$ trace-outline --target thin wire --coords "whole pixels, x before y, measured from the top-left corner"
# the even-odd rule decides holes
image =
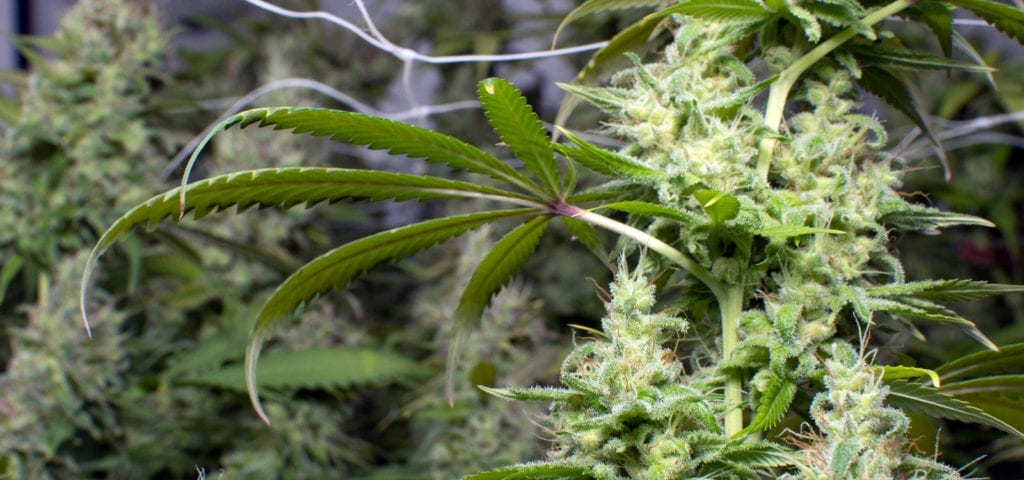
[[[172,159],[162,172],[160,178],[166,180],[177,170],[189,155],[209,132],[227,118],[239,112],[262,96],[277,90],[292,88],[300,88],[313,90],[340,102],[349,105],[354,111],[365,114],[386,117],[396,120],[404,120],[460,110],[479,108],[479,103],[475,100],[470,100],[427,106],[419,106],[399,112],[383,112],[321,82],[304,78],[288,78],[268,83],[254,90],[235,101],[213,122],[181,149]]]
[[[422,54],[410,49],[396,45],[381,34],[372,21],[361,0],[355,0],[372,34],[368,34],[360,28],[348,21],[330,13],[318,10],[314,11],[297,11],[284,8],[262,0],[244,0],[249,4],[282,16],[299,19],[318,19],[328,21],[344,28],[356,34],[361,38],[379,49],[386,51],[403,61],[412,60],[430,64],[444,64],[474,62],[499,62],[529,60],[566,55],[600,49],[609,43],[606,41],[593,43],[572,47],[542,51],[507,54],[483,55],[475,55],[431,56]]]

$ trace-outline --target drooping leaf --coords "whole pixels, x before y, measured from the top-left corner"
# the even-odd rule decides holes
[[[973,300],[998,295],[1024,292],[1024,286],[1018,285],[992,284],[982,281],[959,279],[952,280],[932,280],[874,286],[867,289],[870,295],[878,297],[900,297],[905,296],[934,301],[962,301]]]
[[[885,68],[874,66],[863,66],[861,73],[861,77],[858,82],[864,89],[878,97],[883,101],[908,117],[929,139],[941,154],[941,148],[938,138],[923,114],[906,82]],[[946,164],[942,157],[944,168]]]
[[[907,10],[908,15],[919,17],[925,23],[935,36],[945,57],[950,57],[952,52],[953,19],[951,9],[947,4],[939,2],[927,1],[917,3]]]
[[[419,127],[387,119],[345,111],[313,108],[285,108],[255,108],[235,115],[222,124],[225,130],[236,124],[242,128],[250,125],[271,126],[277,130],[291,130],[296,134],[309,134],[315,136],[328,136],[332,139],[379,150],[385,150],[392,154],[424,159],[429,162],[445,164],[488,176],[536,194],[540,191],[536,184],[510,166],[484,151],[452,137]]]
[[[892,406],[935,418],[942,418],[991,426],[1020,437],[1024,436],[1018,429],[974,406],[969,403],[935,389],[901,380],[886,382],[890,389],[886,402]]]
[[[759,22],[773,16],[774,12],[768,10],[760,3],[754,0],[689,0],[673,5],[651,15],[658,18],[674,14],[680,14],[711,21],[727,23],[737,23],[742,24]]]
[[[304,203],[309,207],[321,202],[356,197],[377,200],[391,199],[395,200],[457,198],[504,198],[514,203],[522,204],[532,197],[470,183],[427,176],[365,170],[322,168],[284,168],[252,170],[209,178],[153,197],[129,211],[108,228],[94,246],[85,268],[80,299],[83,317],[88,329],[85,299],[90,278],[100,255],[113,244],[141,224],[153,226],[168,217],[178,218],[183,213],[192,212],[196,218],[234,206],[240,211],[256,205],[264,207],[289,207]],[[182,192],[187,193],[186,203],[183,210],[180,201]],[[544,205],[537,203],[539,209]]]
[[[575,462],[550,462],[548,463],[534,463],[514,465],[466,476],[461,480],[559,480],[592,479],[590,467]]]
[[[540,180],[551,196],[559,196],[560,184],[557,165],[554,158],[548,134],[539,118],[517,88],[506,80],[499,78],[488,78],[479,82],[477,91],[480,102],[491,125],[513,154],[520,159],[529,171]]]
[[[987,73],[996,70],[986,66],[952,59],[909,50],[878,45],[853,45],[847,49],[865,66],[904,68],[912,70],[927,69],[938,69],[959,70],[982,73]]]
[[[559,35],[564,28],[573,22],[588,15],[605,11],[654,6],[664,3],[663,0],[588,0],[565,16],[557,28],[552,41],[552,49],[556,45]]]
[[[1024,345],[1020,343],[1002,347],[999,351],[983,351],[968,355],[949,362],[937,368],[936,371],[945,382],[949,382],[982,376],[1011,373],[1017,374],[1024,373]]]
[[[351,280],[364,271],[382,262],[401,259],[468,231],[496,221],[536,215],[537,209],[517,209],[511,210],[491,211],[436,219],[390,230],[356,240],[330,251],[308,263],[281,283],[263,306],[252,331],[246,353],[246,377],[250,398],[256,411],[265,422],[269,423],[257,396],[256,385],[256,363],[263,343],[273,330],[290,318],[291,314],[303,304],[332,289],[344,287]]]
[[[740,207],[738,200],[733,196],[727,193],[714,190],[702,190],[694,193],[694,197],[700,204],[714,224],[718,225],[726,221],[734,218],[738,215]]]
[[[789,380],[773,376],[769,381],[767,388],[762,393],[756,414],[747,427],[735,436],[742,437],[757,432],[769,429],[776,425],[785,415],[795,396],[797,389],[796,384]]]
[[[935,371],[923,368],[903,366],[875,366],[874,369],[881,374],[884,381],[923,377],[927,377],[931,380],[934,387],[938,389],[941,385],[941,380],[939,376]]]
[[[994,26],[999,30],[1012,37],[1024,45],[1024,10],[1012,6],[989,0],[943,0],[947,3],[970,11],[986,22]]]
[[[984,333],[980,331],[974,323],[964,318],[951,309],[935,303],[924,300],[907,297],[901,297],[897,299],[891,299],[872,297],[864,301],[867,308],[876,311],[881,311],[900,316],[956,325],[960,327],[979,342],[994,351],[1000,350]]]
[[[266,356],[261,359],[257,380],[261,387],[275,389],[301,388],[308,389],[338,388],[356,385],[381,384],[431,375],[431,370],[418,362],[395,353],[366,349],[327,348],[280,353]],[[192,384],[204,385],[244,392],[246,388],[244,364],[234,363],[217,370],[185,376],[180,381]]]
[[[1024,431],[1024,411],[1021,407],[1024,403],[1024,375],[1004,375],[978,378],[956,382],[948,383],[941,388],[941,392],[967,402],[994,417],[1013,427],[1017,432]]]
[[[459,354],[470,333],[478,324],[483,311],[490,302],[491,297],[515,275],[529,256],[536,248],[552,217],[548,216],[538,216],[511,231],[495,244],[478,266],[462,294],[455,316],[452,338],[449,348],[446,370],[446,391],[450,404],[454,404],[454,378]]]

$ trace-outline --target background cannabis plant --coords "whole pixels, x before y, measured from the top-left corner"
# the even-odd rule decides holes
[[[584,327],[560,371],[561,386],[495,388],[478,359],[469,378],[501,399],[549,402],[552,445],[544,461],[501,467],[466,477],[474,480],[516,478],[665,479],[684,478],[963,478],[969,476],[915,446],[910,414],[974,423],[1024,438],[1024,417],[1009,403],[1021,401],[1020,345],[997,346],[975,323],[946,304],[1023,291],[1019,286],[960,279],[922,280],[908,277],[890,242],[893,234],[961,226],[994,227],[989,220],[912,202],[899,187],[912,161],[887,151],[888,131],[876,118],[861,111],[865,90],[904,114],[936,146],[941,138],[914,100],[904,76],[923,68],[989,73],[989,67],[952,58],[953,45],[966,45],[952,29],[954,8],[964,8],[1019,41],[1024,40],[1024,10],[992,1],[796,2],[688,0],[649,14],[617,34],[565,90],[608,115],[598,133],[622,145],[609,151],[563,128],[556,142],[514,84],[497,77],[479,81],[476,95],[502,147],[495,153],[417,126],[345,111],[290,107],[250,109],[223,121],[205,140],[234,127],[260,126],[333,139],[467,172],[468,179],[347,168],[287,167],[243,171],[187,183],[200,147],[186,167],[182,185],[131,208],[100,237],[85,268],[80,299],[85,317],[89,281],[100,255],[138,226],[233,208],[307,206],[353,198],[374,200],[472,200],[482,210],[431,219],[365,236],[330,250],[293,272],[268,298],[255,318],[245,355],[246,383],[253,406],[265,422],[271,419],[258,397],[257,360],[265,342],[311,301],[381,263],[409,257],[442,242],[497,223],[513,225],[477,263],[453,311],[445,388],[450,405],[462,394],[456,383],[471,331],[504,327],[480,322],[490,300],[522,268],[555,218],[584,246],[615,269],[600,330]],[[923,337],[933,324],[958,329],[989,350],[930,367],[919,366],[911,356],[880,357],[902,333]],[[906,45],[885,20],[893,16],[924,24],[934,35],[940,50],[934,54]],[[599,11],[660,5],[665,2],[590,0],[568,15],[562,25]],[[634,65],[611,76],[608,86],[593,86],[608,61],[624,55]],[[610,253],[603,246],[600,229],[617,234],[619,241]],[[630,52],[638,48],[657,52],[645,58]],[[606,178],[580,189],[580,179]]]

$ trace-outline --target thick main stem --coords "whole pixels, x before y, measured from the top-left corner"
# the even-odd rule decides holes
[[[725,289],[724,295],[718,297],[721,317],[722,335],[722,361],[728,361],[734,353],[739,342],[739,326],[744,300],[744,288],[740,286],[730,286]],[[742,385],[742,377],[740,372],[734,370],[727,374],[725,384],[725,402],[728,407],[725,416],[725,432],[727,436],[733,436],[743,430]]]
[[[798,80],[808,69],[827,55],[857,35],[860,29],[852,25],[822,43],[800,58],[778,75],[776,81],[771,85],[765,113],[765,124],[770,132],[777,133],[781,122],[789,92]],[[763,181],[767,181],[771,163],[772,154],[777,143],[777,139],[773,137],[764,137],[759,144],[758,172],[760,177]],[[911,0],[897,0],[864,17],[862,25],[869,27],[899,12],[913,4]]]

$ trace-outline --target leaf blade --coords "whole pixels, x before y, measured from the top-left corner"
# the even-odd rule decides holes
[[[538,216],[526,222],[503,236],[488,253],[475,270],[460,299],[455,315],[454,335],[449,347],[446,370],[446,393],[450,404],[454,404],[454,378],[458,356],[469,335],[470,329],[476,326],[492,295],[507,283],[536,248],[552,217],[548,216]]]
[[[550,195],[557,196],[561,189],[557,165],[554,158],[548,134],[541,121],[518,89],[508,81],[500,78],[488,78],[479,82],[477,91],[479,99],[489,122],[512,153],[521,160],[528,170],[539,179]]]
[[[514,209],[482,212],[431,220],[374,234],[348,243],[326,253],[308,263],[285,280],[265,303],[257,318],[247,346],[245,361],[247,389],[254,408],[263,420],[269,424],[269,420],[262,408],[256,390],[256,363],[263,343],[275,328],[288,319],[289,315],[304,303],[334,288],[341,288],[357,275],[381,262],[403,258],[485,224],[501,220],[538,214],[536,209]]]

